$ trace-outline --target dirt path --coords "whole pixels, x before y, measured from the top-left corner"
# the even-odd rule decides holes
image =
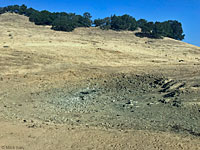
[[[54,125],[41,125],[41,127],[34,127],[29,124],[21,124],[15,123],[1,122],[0,126],[1,130],[0,137],[0,149],[13,149],[36,150],[42,150],[69,149],[79,149],[83,150],[96,149],[110,149],[139,150],[162,150],[199,150],[200,144],[198,139],[191,138],[178,136],[174,134],[162,133],[152,133],[148,131],[140,131],[128,130],[123,131],[104,129],[86,127],[82,127]]]

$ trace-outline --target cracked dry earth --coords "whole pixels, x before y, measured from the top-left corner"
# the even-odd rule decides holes
[[[200,48],[183,42],[177,41],[167,38],[157,40],[145,38],[139,38],[135,36],[133,32],[127,32],[103,31],[97,28],[92,28],[88,29],[80,28],[70,33],[51,31],[49,26],[36,26],[28,21],[28,18],[14,14],[4,14],[0,16],[0,50],[0,149],[25,149],[29,150],[52,149],[102,149],[169,150],[177,150],[181,149],[190,150],[200,150]]]

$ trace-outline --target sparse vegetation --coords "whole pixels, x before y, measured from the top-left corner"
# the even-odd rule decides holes
[[[105,19],[95,19],[94,22],[91,21],[92,16],[87,12],[82,15],[77,15],[74,13],[57,12],[52,13],[46,10],[40,11],[38,11],[32,8],[27,8],[27,6],[23,5],[22,6],[16,5],[12,5],[14,6],[1,7],[0,10],[0,14],[7,13],[5,12],[17,13],[21,15],[23,15],[28,16],[30,21],[35,23],[37,25],[52,25],[52,29],[54,30],[61,31],[65,31],[69,32],[74,30],[75,28],[80,27],[91,27],[93,23],[98,28],[99,27],[104,30],[108,30],[109,29],[119,31],[123,30],[134,31],[139,28],[141,28],[141,32],[140,33],[136,33],[136,36],[153,38],[157,38],[168,37],[178,40],[183,40],[185,35],[183,33],[182,24],[179,22],[175,20],[170,20],[162,22],[148,22],[147,20],[143,19],[139,19],[138,21],[133,17],[127,14],[120,16],[112,15],[114,16],[103,18]]]

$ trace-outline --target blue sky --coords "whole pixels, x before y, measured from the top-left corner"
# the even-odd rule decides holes
[[[195,45],[200,46],[200,28],[199,30],[200,22],[200,0],[72,0],[15,0],[0,0],[0,7],[10,5],[19,4],[17,5],[25,4],[29,7],[33,7],[34,9],[41,10],[45,9],[53,12],[54,11],[74,12],[78,14],[82,14],[85,12],[90,12],[93,18],[101,18],[109,16],[113,14],[119,15],[128,14],[138,19],[143,18],[149,21],[159,21],[172,20],[176,20],[180,21],[183,25],[183,29],[186,36],[184,41]]]

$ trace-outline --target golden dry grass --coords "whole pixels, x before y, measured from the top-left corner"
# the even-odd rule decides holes
[[[185,79],[200,79],[200,48],[186,43],[168,38],[160,39],[160,40],[136,37],[133,32],[124,31],[122,32],[110,31],[105,31],[92,27],[88,29],[84,28],[79,28],[70,33],[53,31],[47,26],[37,26],[28,21],[28,17],[7,13],[0,16],[0,83],[0,99],[2,107],[5,101],[13,103],[12,98],[21,93],[29,92],[42,91],[55,87],[62,87],[68,80],[68,84],[79,84],[84,79],[96,76],[102,76],[114,72],[130,72],[140,74],[157,74],[166,76],[170,78]],[[168,133],[152,133],[148,131],[126,131],[126,133],[115,130],[90,129],[83,127],[72,129],[68,126],[42,125],[42,128],[31,129],[19,122],[5,118],[3,114],[0,114],[0,146],[8,145],[13,146],[22,146],[26,149],[122,149],[184,149],[199,150],[199,139],[193,139],[188,137],[184,137]],[[27,95],[27,101],[30,99]],[[22,109],[29,109],[27,107]]]

